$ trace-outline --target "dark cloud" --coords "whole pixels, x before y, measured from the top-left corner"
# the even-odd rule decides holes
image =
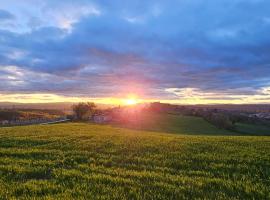
[[[25,74],[24,78],[12,75],[19,80],[2,78],[9,87],[0,87],[0,91],[9,91],[48,92],[67,95],[102,97],[134,92],[149,98],[174,98],[173,94],[166,92],[167,88],[197,88],[203,91],[212,92],[223,91],[224,95],[240,94],[245,95],[254,95],[261,88],[269,86],[270,78],[270,38],[267,36],[270,30],[270,16],[267,9],[270,5],[268,1],[241,0],[233,1],[224,0],[217,2],[208,0],[176,1],[134,1],[126,3],[117,0],[113,3],[100,1],[78,1],[75,5],[85,12],[82,16],[75,12],[64,12],[65,9],[71,10],[71,0],[63,4],[53,1],[49,1],[40,9],[54,17],[61,20],[57,23],[48,18],[46,22],[33,10],[25,22],[16,18],[17,24],[24,23],[26,31],[18,31],[18,26],[15,30],[7,29],[0,30],[0,66],[16,66]],[[0,10],[0,18],[14,18],[10,13]],[[63,9],[58,14],[57,9]]]

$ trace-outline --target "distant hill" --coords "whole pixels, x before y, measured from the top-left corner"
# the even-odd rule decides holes
[[[218,105],[194,105],[189,107],[203,108],[221,109],[230,111],[234,111],[251,112],[270,112],[270,104],[222,104]],[[187,106],[188,108],[189,106],[189,105]]]
[[[0,102],[0,109],[36,109],[55,110],[60,110],[68,113],[72,111],[72,105],[73,105],[77,103],[69,102],[65,102],[47,103],[23,103],[5,102]],[[98,107],[102,109],[102,108],[106,108],[111,107],[111,105],[97,104]]]
[[[0,102],[0,108],[15,109],[13,108],[20,109],[41,109],[64,110],[70,110],[73,103],[58,102],[56,103],[22,103],[4,102]]]
[[[270,104],[217,104],[215,105],[175,105],[180,107],[182,106],[192,108],[203,108],[222,109],[232,111],[254,112],[270,112]],[[69,111],[73,110],[71,108],[73,104],[77,104],[74,102],[65,102],[45,103],[25,103],[5,102],[0,102],[0,109],[2,108],[6,108],[10,109],[15,108],[22,109],[20,108],[27,109],[45,109],[56,110]],[[104,109],[114,107],[114,105],[106,104],[97,104],[97,105],[100,109]]]
[[[24,120],[41,119],[54,119],[63,116],[65,116],[65,114],[63,111],[59,110],[53,110],[45,109],[47,110],[35,109],[15,109],[17,110],[9,109],[0,109],[0,121],[3,120]]]

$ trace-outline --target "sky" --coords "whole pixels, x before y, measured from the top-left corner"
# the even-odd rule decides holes
[[[118,104],[129,98],[134,98],[141,102],[156,101],[184,104],[248,103],[270,103],[270,0],[264,0],[131,0],[115,0],[111,1],[99,0],[68,0],[64,1],[56,0],[10,0],[0,2],[0,101],[6,101],[30,103],[39,102],[62,102],[94,101],[99,103]]]

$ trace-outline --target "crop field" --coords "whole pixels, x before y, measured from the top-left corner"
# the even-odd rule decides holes
[[[69,123],[54,125],[16,127],[10,128],[0,128],[0,199],[35,199],[39,198],[46,199],[270,199],[270,137],[264,136],[222,136],[188,135],[183,130],[182,135],[157,132],[138,131],[106,125],[98,125],[78,123]]]

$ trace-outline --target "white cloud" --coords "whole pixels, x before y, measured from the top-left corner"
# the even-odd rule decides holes
[[[270,97],[270,86],[268,87],[266,87],[262,88],[260,92],[265,95],[269,95]]]
[[[5,85],[1,85],[0,88],[0,92],[3,86],[3,88],[4,88],[8,86],[15,86],[19,88],[23,86],[27,86],[29,83],[30,82],[34,80],[46,82],[44,81],[49,80],[53,78],[52,75],[47,74],[45,73],[41,73],[28,70],[24,68],[21,68],[17,66],[11,65],[13,66],[0,66],[0,82],[5,83]]]
[[[121,15],[123,16],[122,18],[128,22],[131,23],[144,23],[148,21],[149,19],[157,17],[161,15],[162,14],[162,10],[160,6],[159,5],[155,5],[148,9],[145,13],[136,14],[138,15],[131,14],[126,11]]]
[[[233,90],[228,93],[225,92],[227,91],[212,92],[204,91],[200,89],[196,88],[168,88],[164,91],[171,93],[177,96],[175,103],[192,104],[209,104],[207,103],[213,104],[220,103],[229,104],[233,103],[237,104],[248,103],[269,103],[270,99],[270,87],[264,87],[256,91],[254,95],[250,94],[239,94],[235,91],[234,93]]]
[[[143,23],[144,22],[144,18],[142,17],[124,17],[124,19],[130,23]]]
[[[27,54],[27,52],[23,50],[17,49],[14,50],[7,54],[7,57],[10,59],[17,60],[22,58],[26,56]]]
[[[30,32],[35,29],[42,27],[57,27],[71,31],[72,29],[72,25],[77,22],[83,17],[92,15],[97,16],[101,15],[101,11],[96,6],[89,3],[82,4],[79,2],[49,1],[34,0],[24,1],[10,0],[9,4],[0,1],[0,7],[15,15],[16,18],[8,24],[2,24],[1,29],[7,30],[20,33]],[[16,7],[11,5],[15,5],[16,3]]]
[[[72,27],[73,24],[79,21],[79,19],[85,16],[94,15],[92,16],[97,16],[101,15],[101,11],[92,5],[84,6],[66,5],[66,6],[61,9],[62,10],[54,9],[48,10],[47,15],[51,17],[55,22],[57,27],[71,31]]]

